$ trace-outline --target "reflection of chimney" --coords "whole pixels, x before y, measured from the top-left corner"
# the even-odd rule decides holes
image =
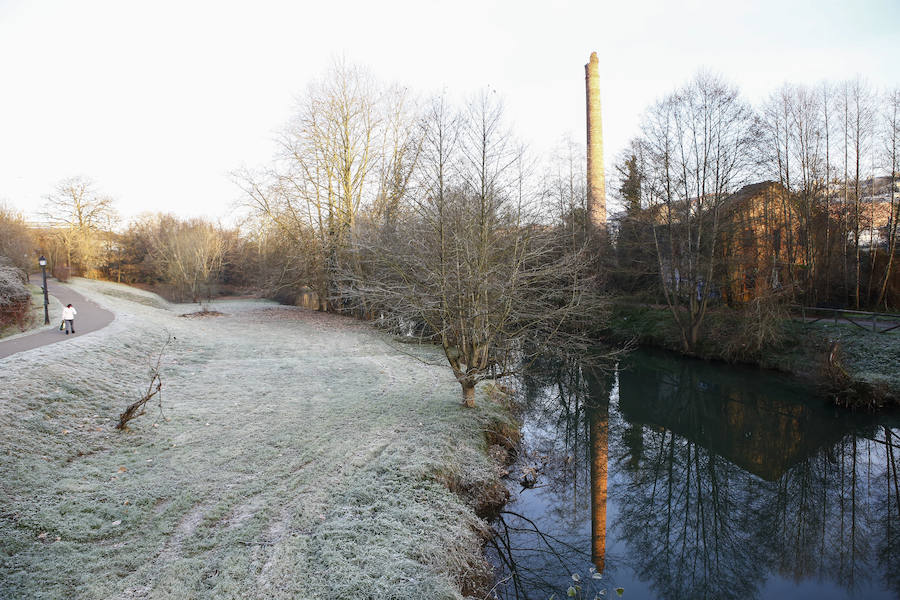
[[[587,208],[589,221],[595,229],[606,230],[606,210],[605,179],[603,155],[602,124],[599,80],[598,69],[598,58],[596,52],[592,52],[589,61],[585,66],[586,88],[587,144]]]
[[[608,395],[605,403],[602,398],[593,397],[595,403],[589,412],[590,426],[591,460],[592,545],[592,561],[597,568],[597,572],[602,573],[605,567],[606,533],[607,483],[608,447]]]

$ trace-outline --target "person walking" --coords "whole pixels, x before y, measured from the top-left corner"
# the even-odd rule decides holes
[[[68,336],[70,328],[73,335],[75,333],[74,326],[74,319],[77,312],[72,304],[68,304],[62,311],[62,318],[65,324],[65,332]]]

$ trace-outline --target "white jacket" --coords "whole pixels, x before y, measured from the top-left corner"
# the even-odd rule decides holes
[[[62,320],[73,320],[77,312],[74,307],[64,307],[62,311]]]

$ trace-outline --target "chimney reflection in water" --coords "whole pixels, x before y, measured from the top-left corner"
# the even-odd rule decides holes
[[[603,389],[603,381],[596,376],[597,386],[592,385],[592,397],[588,413],[589,418],[591,453],[591,503],[592,525],[592,561],[599,573],[603,573],[605,565],[607,489],[608,439],[609,389]]]

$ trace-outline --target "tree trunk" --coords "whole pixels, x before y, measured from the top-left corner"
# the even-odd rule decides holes
[[[463,400],[463,405],[468,408],[475,408],[475,385],[467,382],[461,383]]]
[[[689,344],[688,351],[693,354],[697,346],[700,336],[700,321],[698,320],[691,323],[689,331],[689,336],[688,340]]]

